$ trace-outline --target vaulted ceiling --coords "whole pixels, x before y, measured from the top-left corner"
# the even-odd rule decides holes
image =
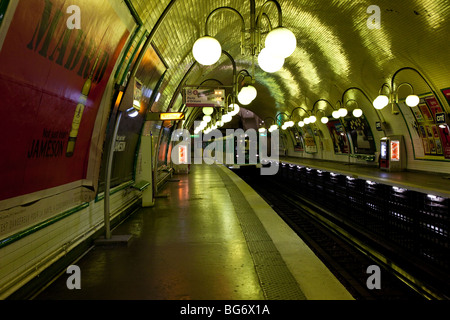
[[[390,83],[395,72],[401,68],[410,67],[420,72],[424,79],[416,72],[407,69],[399,73],[395,80],[396,84],[407,81],[413,85],[417,94],[431,92],[430,86],[445,101],[439,90],[450,86],[449,74],[450,30],[450,2],[433,0],[379,0],[375,2],[370,0],[279,0],[282,10],[283,25],[293,31],[297,39],[297,49],[286,61],[283,68],[275,73],[266,73],[259,68],[255,57],[254,72],[258,97],[247,108],[262,118],[273,117],[280,111],[289,115],[297,106],[310,111],[317,100],[325,99],[334,105],[340,100],[356,99],[366,115],[376,116],[370,100],[376,97],[383,83]],[[222,6],[229,6],[239,11],[245,19],[246,29],[250,29],[250,0],[175,0],[131,0],[132,4],[148,31],[152,30],[166,7],[170,7],[154,36],[153,41],[169,68],[163,85],[164,93],[159,101],[159,109],[165,110],[170,107],[177,108],[181,100],[178,96],[180,84],[198,84],[209,78],[217,79],[226,84],[232,84],[232,69],[230,61],[224,54],[216,64],[210,66],[192,65],[195,61],[192,54],[192,47],[196,39],[203,35],[206,18],[212,10]],[[216,37],[236,62],[238,70],[245,69],[252,72],[252,57],[240,55],[240,24],[237,16],[225,10],[220,12],[211,19],[209,26],[210,35]],[[374,4],[380,8],[380,29],[369,28],[367,22],[373,13],[368,7]],[[277,12],[274,5],[269,5],[267,13],[273,27],[277,25]],[[328,104],[320,101],[315,108],[326,109]],[[406,95],[409,89],[403,86],[399,96]],[[264,2],[256,0],[257,13]],[[305,112],[301,109],[296,109],[296,118]],[[263,23],[263,31],[267,31],[268,23]],[[357,86],[365,95],[359,90],[345,90]],[[170,101],[177,101],[172,107]],[[391,112],[385,108],[381,112]]]

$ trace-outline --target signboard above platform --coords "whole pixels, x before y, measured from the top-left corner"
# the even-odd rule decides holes
[[[225,107],[225,89],[217,88],[209,88],[205,89],[201,88],[185,88],[184,93],[184,100],[186,107]]]

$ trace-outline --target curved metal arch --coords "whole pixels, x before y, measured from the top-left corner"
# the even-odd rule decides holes
[[[311,111],[313,114],[314,112],[314,110],[316,106],[319,102],[323,101],[327,103],[331,106],[332,110],[337,110],[328,100],[324,99],[319,99],[316,101],[315,102]],[[316,112],[317,114],[317,111]]]
[[[278,27],[281,27],[282,25],[282,14],[281,5],[275,0],[267,0],[261,7],[257,18],[256,19],[256,27],[258,28],[261,21],[261,18],[264,13],[265,15],[265,9],[268,5],[273,4],[276,6],[278,14]]]
[[[291,111],[291,114],[289,118],[290,120],[294,114],[294,111],[298,109],[302,109],[307,115],[311,112],[302,107],[299,106],[295,108]]]
[[[233,8],[232,7],[224,6],[225,7],[221,7],[217,8],[210,12],[205,22],[205,36],[210,36],[208,30],[208,25],[209,19],[211,19],[215,14],[221,10],[227,10],[232,12],[238,15],[240,19],[241,23],[241,32],[245,32],[245,21],[243,17],[240,12]]]

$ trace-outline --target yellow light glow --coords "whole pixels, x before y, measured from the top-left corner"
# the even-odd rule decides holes
[[[184,113],[177,113],[173,112],[175,113],[161,113],[160,116],[160,120],[167,120],[165,121],[172,120],[180,120],[184,119]]]

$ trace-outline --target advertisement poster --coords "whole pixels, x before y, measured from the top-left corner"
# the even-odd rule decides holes
[[[339,120],[330,120],[327,124],[333,143],[335,153],[340,154],[347,154],[348,152],[348,143],[343,126]]]
[[[353,145],[355,154],[375,154],[376,150],[376,144],[369,125],[364,115],[358,118],[354,117],[345,117],[345,128],[352,140]]]
[[[296,132],[291,132],[291,135],[293,139],[294,143],[294,151],[297,152],[302,152],[304,151],[304,147],[301,133],[296,130],[294,131]]]
[[[441,90],[444,96],[445,96],[448,103],[450,106],[450,88],[445,88],[447,89],[443,89]]]
[[[99,106],[112,71],[120,53],[129,35],[129,31],[107,0],[92,1],[88,0],[29,0],[19,1],[10,24],[2,24],[2,32],[6,34],[0,53],[0,108],[3,113],[0,122],[3,148],[9,152],[0,159],[1,172],[0,201],[80,181],[88,180],[87,171],[91,139]],[[66,20],[71,16],[65,12],[70,5],[78,6],[82,15],[80,28],[69,28]]]
[[[310,153],[315,153],[318,151],[314,136],[313,132],[308,124],[303,127],[304,134],[303,136],[304,138],[305,152]]]
[[[418,159],[430,159],[441,160],[450,159],[450,141],[449,137],[448,126],[440,127],[437,122],[437,115],[441,114],[444,110],[434,95],[429,95],[422,98],[418,106],[410,108],[401,103],[399,105],[406,120],[409,119],[408,113],[414,116],[413,121],[407,121],[409,130],[412,136],[415,155]],[[415,133],[420,139],[420,141],[414,138]],[[445,95],[445,90],[442,91]]]

